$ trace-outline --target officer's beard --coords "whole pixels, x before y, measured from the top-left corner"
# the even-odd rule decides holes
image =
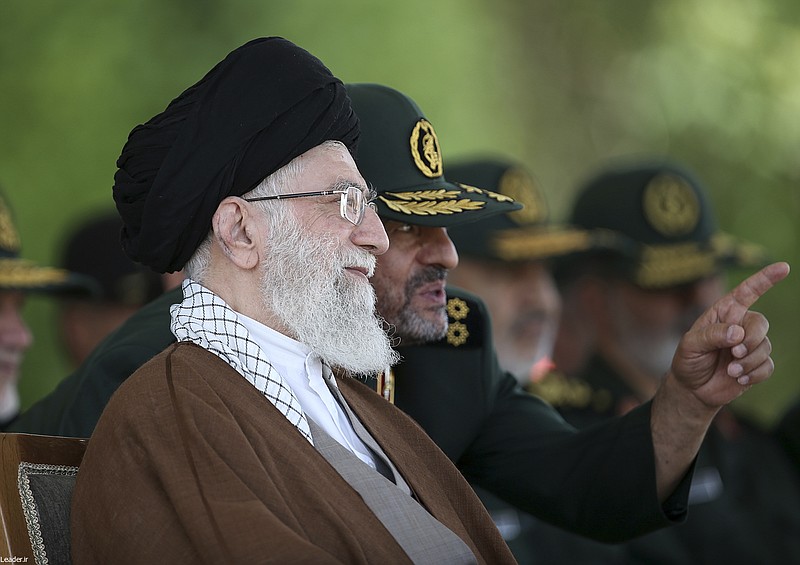
[[[397,337],[403,345],[415,345],[438,341],[447,335],[448,327],[447,313],[444,306],[422,308],[415,305],[414,301],[421,288],[430,283],[441,282],[446,279],[447,271],[440,267],[427,266],[409,278],[401,292],[397,292],[397,286],[388,284],[386,280],[373,281],[373,285],[379,288],[381,296],[380,312],[393,329],[393,335]]]

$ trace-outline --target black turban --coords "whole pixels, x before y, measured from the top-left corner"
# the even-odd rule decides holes
[[[132,131],[117,162],[113,195],[124,224],[121,237],[124,250],[133,259],[163,273],[180,270],[209,232],[213,215],[221,201],[229,195],[239,196],[253,189],[260,181],[298,156],[327,140],[340,140],[354,154],[359,132],[358,121],[342,83],[314,56],[283,38],[256,38],[233,51],[201,80],[172,101],[164,111]]]

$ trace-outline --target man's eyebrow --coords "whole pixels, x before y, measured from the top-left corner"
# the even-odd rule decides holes
[[[374,199],[377,195],[375,190],[359,181],[341,179],[331,185],[330,190],[342,190],[346,189],[351,186],[357,187],[364,192],[369,200]]]
[[[329,190],[343,190],[351,186],[360,186],[359,183],[349,180],[343,179],[339,179],[334,183],[330,185]]]

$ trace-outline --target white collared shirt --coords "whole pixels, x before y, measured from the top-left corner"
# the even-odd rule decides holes
[[[303,344],[241,313],[237,313],[240,321],[247,329],[252,340],[260,347],[271,364],[292,390],[306,415],[319,425],[329,435],[375,470],[376,465],[371,452],[356,434],[345,413],[336,400],[326,384],[323,375],[327,375],[331,383],[336,386],[329,369],[322,364],[321,359]]]

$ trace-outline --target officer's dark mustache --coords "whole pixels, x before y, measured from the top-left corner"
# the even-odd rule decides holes
[[[447,275],[447,270],[443,268],[430,266],[432,267],[427,267],[410,278],[406,286],[405,292],[407,300],[410,300],[413,294],[417,289],[425,284],[432,282],[436,282],[445,280]]]

